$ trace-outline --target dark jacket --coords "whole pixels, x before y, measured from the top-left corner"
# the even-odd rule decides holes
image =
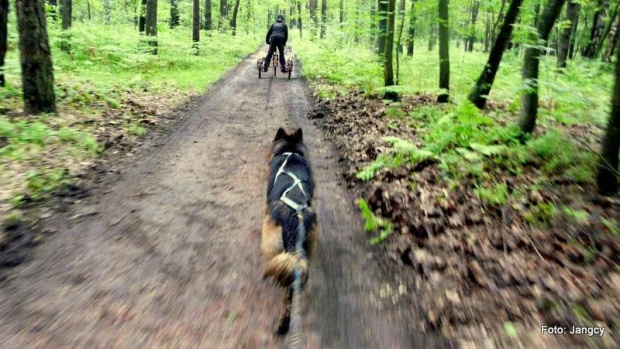
[[[284,39],[284,44],[286,44],[288,37],[288,29],[287,25],[283,22],[275,22],[270,28],[267,34],[266,39],[266,43],[269,44],[271,40],[271,38],[275,37],[279,37]]]

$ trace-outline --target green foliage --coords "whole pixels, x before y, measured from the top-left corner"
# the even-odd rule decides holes
[[[71,182],[66,177],[66,171],[61,169],[53,169],[49,170],[46,170],[42,172],[35,171],[31,171],[27,174],[26,181],[26,187],[31,198],[35,200],[41,199],[43,195],[50,192],[63,184]]]
[[[366,181],[371,180],[378,171],[383,168],[395,168],[405,163],[411,164],[415,164],[433,157],[433,153],[424,149],[420,149],[412,143],[402,139],[394,137],[387,137],[383,140],[393,146],[389,149],[387,153],[379,155],[375,161],[356,174],[357,178]]]
[[[474,191],[479,198],[485,205],[497,207],[502,207],[506,202],[509,196],[508,187],[505,183],[494,183],[488,187],[477,187]]]
[[[611,219],[603,218],[602,217],[602,222],[606,228],[609,232],[611,234],[615,236],[620,236],[620,223],[616,220],[612,218]]]
[[[131,123],[127,129],[127,132],[133,135],[140,137],[146,135],[148,131],[146,128],[134,123],[132,125]]]
[[[363,219],[364,217],[365,223],[364,228],[367,233],[373,233],[378,232],[378,234],[369,241],[372,245],[380,243],[384,241],[391,235],[393,231],[393,227],[391,223],[387,220],[376,217],[370,208],[367,202],[362,198],[358,199],[358,203]]]
[[[533,156],[532,160],[538,162],[547,175],[562,175],[570,179],[580,183],[592,183],[598,159],[596,155],[578,148],[565,136],[556,131],[550,131],[540,137],[531,140],[528,144],[528,148],[531,152]]]
[[[531,207],[529,209],[524,215],[524,219],[525,219],[527,223],[533,226],[547,226],[552,218],[559,212],[554,202],[546,201],[542,201]]]

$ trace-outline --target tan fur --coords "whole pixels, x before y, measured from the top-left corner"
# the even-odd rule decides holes
[[[300,260],[300,258],[294,254],[290,253],[282,253],[277,255],[269,261],[265,273],[266,276],[273,277],[281,286],[286,287],[290,285],[292,281],[295,270],[299,262],[299,264],[302,270],[302,280],[304,279],[307,271],[307,260]]]
[[[261,250],[264,256],[269,260],[273,259],[277,255],[283,252],[284,248],[282,238],[282,229],[270,216],[267,209],[266,215],[263,222],[262,237],[261,246]]]
[[[282,238],[282,228],[271,217],[267,212],[263,222],[261,247],[261,251],[267,260],[267,266],[264,275],[274,278],[282,287],[287,287],[291,281],[299,258],[292,253],[285,253]],[[310,251],[306,251],[309,259],[315,253],[318,239],[320,232],[318,221],[309,230],[307,237]],[[303,279],[306,277],[307,264],[307,260],[301,260]]]

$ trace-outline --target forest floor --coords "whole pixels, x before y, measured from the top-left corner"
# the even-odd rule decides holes
[[[354,200],[341,179],[341,168],[330,144],[306,117],[312,104],[304,79],[287,80],[281,76],[258,80],[255,68],[258,52],[247,59],[190,106],[188,111],[178,110],[179,121],[166,132],[154,136],[127,156],[121,156],[84,174],[92,180],[75,192],[60,192],[45,203],[51,213],[42,216],[38,230],[54,234],[29,252],[30,260],[3,271],[5,279],[0,287],[0,340],[5,348],[46,347],[161,347],[248,348],[285,346],[285,340],[273,334],[283,295],[274,284],[263,280],[259,247],[266,179],[267,151],[277,127],[303,127],[312,158],[317,182],[316,205],[323,233],[304,298],[304,340],[308,347],[342,348],[447,347],[451,343],[438,335],[417,332],[409,326],[417,322],[394,301],[406,297],[410,290],[380,269],[380,250],[366,245]],[[17,225],[11,231],[23,231],[29,228]]]
[[[402,277],[403,283],[416,298],[412,313],[422,320],[413,327],[428,333],[440,333],[465,346],[478,347],[487,339],[491,346],[514,347],[531,340],[535,347],[559,345],[541,334],[541,325],[565,327],[568,331],[574,326],[604,327],[608,333],[603,336],[561,336],[562,345],[570,347],[617,347],[620,327],[620,232],[616,224],[620,219],[620,200],[616,198],[599,198],[591,194],[595,189],[572,177],[566,168],[552,176],[543,168],[558,158],[537,159],[528,152],[537,152],[538,143],[521,155],[510,153],[507,159],[494,152],[493,144],[477,144],[474,137],[462,131],[469,125],[463,119],[464,110],[438,105],[431,94],[406,97],[395,103],[354,91],[320,101],[310,116],[334,144],[345,168],[343,178],[362,201],[360,207],[365,217],[368,242],[381,245],[387,262],[386,267]],[[434,156],[430,150],[435,144],[427,128],[428,124],[437,124],[432,114],[438,115],[441,135],[461,132],[463,147],[456,149],[465,156],[456,171],[446,163],[446,155]],[[540,125],[539,136],[552,133],[551,128],[561,130],[563,136],[582,141],[588,146],[596,147],[600,139],[600,130],[595,126],[553,124],[549,129]],[[490,102],[490,110],[505,116],[499,123],[514,123],[513,115],[500,104]],[[512,172],[506,161],[519,155],[528,158],[517,166],[520,171]],[[484,140],[492,142],[495,129],[478,124]],[[556,150],[568,146],[556,138],[550,148]],[[459,114],[458,120],[450,117]]]

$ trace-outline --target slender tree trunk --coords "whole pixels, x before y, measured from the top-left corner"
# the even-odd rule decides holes
[[[496,39],[497,27],[504,22],[504,9],[506,1],[507,0],[502,0],[498,14],[496,19],[492,26],[491,35],[493,41],[497,40]]]
[[[139,10],[139,25],[138,23],[139,29],[139,33],[142,34],[145,32],[146,22],[146,16],[147,0],[141,0],[141,4]]]
[[[476,35],[476,22],[480,4],[478,0],[474,0],[474,3],[472,8],[471,19],[471,23],[469,32],[469,36],[466,42],[466,50],[470,52],[472,52],[475,41]]]
[[[58,12],[57,5],[57,0],[49,0],[48,2],[50,9],[50,14],[51,18],[55,21],[57,20],[57,10]]]
[[[603,195],[608,195],[616,193],[618,188],[618,173],[619,159],[620,137],[620,49],[618,53],[615,70],[615,83],[612,100],[612,107],[610,116],[608,122],[606,133],[602,141],[601,154],[601,160],[599,161],[597,178],[598,192]]]
[[[522,72],[522,80],[523,84],[528,86],[528,91],[524,92],[521,99],[521,104],[519,126],[524,133],[529,133],[533,132],[536,122],[538,103],[538,87],[539,65],[541,50],[539,45],[532,45],[525,50]],[[560,13],[565,0],[550,0],[545,8],[539,21],[537,28],[538,35],[533,34],[531,38],[534,43],[541,42],[545,45],[547,41],[554,24]]]
[[[343,23],[344,21],[344,0],[340,0],[339,13],[339,23]]]
[[[401,22],[399,24],[397,29],[399,33],[398,39],[397,50],[397,62],[398,60],[398,53],[402,53],[403,51],[403,46],[401,38],[401,35],[403,31],[405,13],[406,5],[406,1],[404,0],[400,0],[397,20]],[[397,74],[398,76],[398,71]]]
[[[104,0],[104,20],[106,25],[110,25],[111,23],[111,0]]]
[[[439,11],[439,57],[440,63],[439,84],[440,92],[438,98],[438,103],[444,103],[448,102],[449,98],[450,69],[449,50],[449,0],[439,0],[438,13]]]
[[[205,16],[204,20],[205,22],[205,30],[209,31],[213,29],[212,9],[212,5],[211,0],[205,0]]]
[[[193,0],[192,13],[193,13],[192,20],[192,46],[195,55],[199,55],[200,51],[199,43],[200,39],[200,0]]]
[[[327,0],[322,0],[321,15],[321,28],[320,37],[321,39],[325,38],[327,21]]]
[[[90,1],[88,0],[86,1],[87,9],[87,16],[90,22],[91,18],[91,10]]]
[[[581,6],[578,2],[574,2],[570,1],[572,2],[568,2],[566,12],[566,18],[570,23],[570,25],[563,28],[561,33],[561,37],[559,41],[559,45],[557,59],[557,67],[562,68],[566,67],[566,61],[569,55],[571,41],[574,41],[574,34],[576,30],[579,16],[580,6]]]
[[[180,0],[170,0],[170,29],[174,28],[179,25],[180,17],[179,18],[178,1]]]
[[[611,37],[609,44],[605,53],[603,57],[603,61],[608,62],[612,61],[611,60],[612,55],[613,56],[618,43],[620,40],[620,16],[617,16],[616,19],[614,26],[612,30],[614,32],[610,33]]]
[[[394,45],[395,16],[395,6],[396,0],[388,0],[387,19],[387,32],[385,44],[384,61],[384,84],[386,87],[394,85],[393,57]],[[392,91],[386,91],[384,98],[394,100],[398,97],[396,93]]]
[[[618,12],[620,9],[620,2],[618,2],[615,9],[612,10],[614,11],[610,14],[607,26],[606,26],[602,35],[599,41],[599,43],[596,51],[595,56],[599,56],[599,55],[603,48],[606,39],[610,33],[613,27],[614,28],[615,27],[618,16]],[[613,37],[613,32],[612,35]],[[604,61],[604,56],[603,59]]]
[[[300,36],[301,39],[303,37],[302,26],[302,10],[301,1],[298,1],[297,4],[299,17],[298,18],[298,25]]]
[[[407,45],[407,55],[409,56],[413,56],[414,52],[415,30],[416,19],[415,8],[415,0],[411,1],[411,6],[410,15],[408,32]]]
[[[429,33],[428,47],[428,51],[432,51],[436,42],[436,29],[437,25],[434,21],[430,23],[432,24],[431,25]]]
[[[145,26],[148,44],[150,47],[149,53],[156,55],[157,53],[157,48],[158,44],[157,39],[157,0],[147,0],[146,13]]]
[[[370,30],[369,43],[371,46],[371,48],[374,44],[374,49],[376,53],[378,50],[378,43],[379,37],[378,39],[377,24],[376,26],[377,20],[377,7],[378,3],[376,2],[370,4]]]
[[[386,40],[386,36],[388,23],[388,0],[378,0],[378,14],[379,18],[378,23],[379,23],[376,47],[376,50],[379,55],[383,55],[385,51]]]
[[[5,87],[5,78],[4,71],[5,59],[7,50],[8,30],[8,19],[9,5],[8,0],[0,0],[0,87]]]
[[[310,27],[311,29],[311,36],[312,40],[316,39],[316,36],[318,25],[317,11],[318,7],[318,0],[310,0],[309,3],[309,9],[311,21],[312,22]]]
[[[598,0],[598,8],[594,15],[593,21],[591,29],[590,36],[588,43],[583,50],[582,55],[587,58],[594,58],[601,42],[602,37],[604,29],[604,22],[609,4],[609,0]]]
[[[500,29],[497,39],[493,45],[487,62],[479,78],[469,94],[468,99],[480,109],[484,108],[491,90],[494,80],[513,30],[514,24],[519,14],[523,0],[512,0],[509,7],[504,21]]]
[[[396,52],[396,80],[395,84],[399,86],[400,80],[400,56],[402,52],[402,36],[405,24],[405,0],[401,0],[400,22],[399,31],[397,41],[397,45],[398,49]]]
[[[233,31],[233,35],[236,35],[237,21],[237,17],[239,9],[240,0],[236,0],[235,3],[233,11],[233,18],[231,19],[230,26],[231,26]]]
[[[52,113],[56,112],[54,85],[53,65],[46,26],[46,15],[43,0],[15,0],[19,38],[20,59],[22,76],[23,96],[25,106],[24,111],[28,114],[36,114],[48,112]]]
[[[483,51],[485,52],[489,52],[490,40],[491,40],[490,35],[490,16],[488,11],[486,11],[485,14],[485,25],[484,44]]]
[[[61,43],[61,50],[68,53],[71,51],[71,46],[70,42],[71,38],[71,34],[67,31],[72,27],[72,0],[60,0],[60,10],[62,26],[63,31],[61,35],[62,36]]]
[[[220,11],[219,26],[220,30],[223,29],[226,17],[227,17],[228,11],[227,4],[227,0],[220,0]]]

